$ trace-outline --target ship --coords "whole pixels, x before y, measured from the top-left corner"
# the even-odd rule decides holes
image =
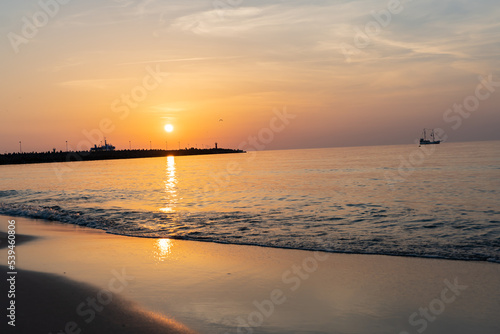
[[[101,146],[94,145],[94,147],[90,149],[92,151],[90,152],[107,151],[113,151],[115,150],[115,146],[112,145],[107,143],[106,139],[105,137],[104,144],[105,145],[99,145]]]
[[[424,128],[422,133],[422,137],[420,139],[420,145],[440,144],[441,142],[441,140],[436,140],[435,137],[434,129],[426,129]]]

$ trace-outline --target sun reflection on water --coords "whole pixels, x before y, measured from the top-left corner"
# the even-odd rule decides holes
[[[175,207],[177,195],[177,183],[175,161],[175,157],[170,155],[167,159],[166,178],[164,182],[165,184],[165,194],[166,206],[159,209],[160,212],[167,213],[171,213],[175,211]]]
[[[170,239],[157,239],[154,245],[154,257],[157,262],[159,262],[163,261],[167,259],[171,253],[172,245],[172,240]]]

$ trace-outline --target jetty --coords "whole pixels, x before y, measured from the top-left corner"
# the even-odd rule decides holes
[[[188,148],[176,150],[147,149],[131,150],[106,150],[76,151],[57,151],[55,150],[47,152],[15,153],[0,154],[0,165],[25,164],[48,163],[84,161],[101,160],[124,159],[147,158],[173,156],[185,156],[198,155],[219,154],[242,153],[246,153],[245,151],[237,149],[227,149],[214,147],[208,149]]]

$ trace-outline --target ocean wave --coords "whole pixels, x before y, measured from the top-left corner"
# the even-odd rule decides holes
[[[95,218],[89,217],[81,212],[64,210],[57,206],[53,206],[47,207],[22,204],[10,204],[0,203],[0,214],[46,220],[78,225],[106,230],[108,225],[112,225],[112,221],[98,220],[96,222]]]
[[[15,190],[0,190],[0,197],[9,197],[17,195],[19,193]]]
[[[68,210],[57,205],[47,206],[7,203],[0,203],[0,214],[47,220],[105,230],[107,233],[134,237],[165,238],[246,245],[355,254],[370,254],[484,261],[500,263],[500,242],[494,234],[484,239],[472,238],[442,237],[442,231],[434,238],[415,236],[420,230],[435,230],[443,225],[438,223],[415,225],[407,227],[407,234],[377,233],[358,234],[343,228],[358,224],[347,218],[326,217],[322,220],[315,217],[315,223],[307,223],[307,216],[299,217],[304,223],[296,222],[290,223],[287,217],[281,217],[276,213],[270,217],[242,212],[194,212],[164,213],[158,212],[90,209]],[[394,222],[378,222],[388,228],[394,227]]]

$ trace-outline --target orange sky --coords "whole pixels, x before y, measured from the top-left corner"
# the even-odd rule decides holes
[[[442,127],[453,141],[500,139],[500,91],[500,72],[500,22],[500,9],[495,1],[402,1],[399,6],[390,7],[386,1],[237,1],[226,1],[224,8],[218,8],[209,1],[88,1],[84,2],[45,0],[45,7],[36,2],[24,3],[7,2],[0,5],[0,33],[4,36],[0,52],[1,96],[0,153],[18,151],[21,140],[24,152],[65,148],[65,141],[72,148],[84,147],[89,140],[85,133],[91,133],[90,142],[99,144],[100,122],[109,122],[106,137],[119,148],[147,148],[150,140],[154,148],[164,148],[167,140],[170,148],[213,145],[235,148],[252,136],[258,137],[260,148],[269,149],[413,143],[423,127]],[[474,100],[480,76],[487,79],[492,74],[488,97],[477,101],[479,105],[465,117],[454,111],[444,120],[447,109]],[[293,116],[281,125],[274,119],[278,110]],[[174,132],[167,134],[163,128],[168,122],[175,126]],[[34,33],[29,26],[35,17],[39,26]]]

